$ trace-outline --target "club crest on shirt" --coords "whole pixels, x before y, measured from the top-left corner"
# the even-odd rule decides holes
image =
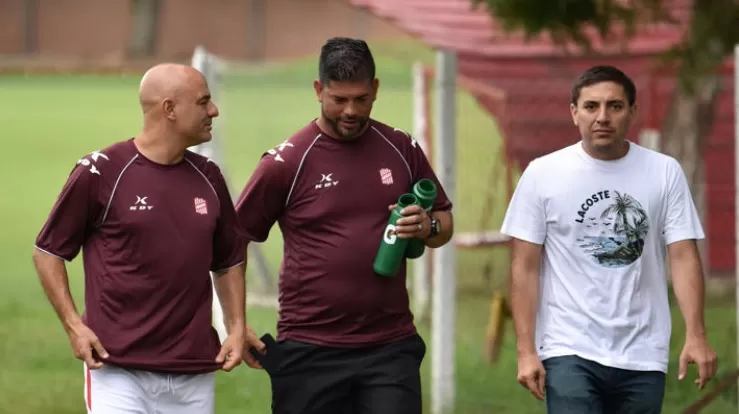
[[[382,184],[387,185],[392,185],[394,181],[393,178],[391,169],[387,168],[383,168],[379,170],[379,172]]]
[[[640,258],[644,247],[644,242],[649,230],[649,222],[647,213],[639,202],[629,194],[608,190],[602,190],[592,194],[584,200],[578,208],[575,222],[584,227],[582,232],[583,236],[577,239],[578,245],[585,254],[602,267],[613,268],[623,267],[631,264]]]
[[[195,213],[202,215],[206,215],[208,214],[207,201],[204,199],[199,197],[195,197],[194,200]]]

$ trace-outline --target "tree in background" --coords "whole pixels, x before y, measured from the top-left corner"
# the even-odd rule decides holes
[[[662,132],[665,152],[679,160],[686,174],[701,217],[705,215],[705,200],[702,138],[710,135],[716,99],[720,86],[718,68],[733,52],[734,47],[739,41],[739,0],[692,0],[692,9],[682,42],[660,55],[660,63],[676,68],[680,81],[676,85]],[[547,33],[557,43],[563,46],[572,45],[579,47],[581,52],[592,52],[592,41],[598,37],[605,42],[618,41],[625,45],[641,25],[658,22],[680,24],[670,13],[671,6],[676,3],[691,4],[688,0],[471,0],[474,5],[484,4],[491,15],[501,23],[506,31],[521,31],[529,38]]]
[[[131,27],[130,36],[126,53],[128,57],[150,57],[155,55],[161,5],[161,0],[130,0],[129,5],[131,16]]]
[[[23,8],[23,29],[24,45],[23,49],[25,53],[30,54],[38,53],[38,18],[39,0],[23,0],[22,6]]]

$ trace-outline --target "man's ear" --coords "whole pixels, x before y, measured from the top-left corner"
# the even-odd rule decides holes
[[[571,103],[570,106],[570,111],[573,122],[575,126],[580,126],[578,125],[577,116],[577,112],[578,110],[576,105]]]
[[[175,120],[176,119],[175,108],[175,104],[173,100],[169,98],[165,98],[161,103],[163,112],[166,118],[171,120]]]
[[[631,119],[632,123],[633,122],[635,117],[637,116],[639,107],[638,108],[638,104],[634,103],[634,105],[631,105],[629,108],[629,115]]]
[[[318,100],[320,102],[322,101],[322,97],[323,85],[320,80],[316,79],[313,84],[315,93]]]

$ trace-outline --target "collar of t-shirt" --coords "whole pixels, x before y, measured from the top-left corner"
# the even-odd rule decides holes
[[[630,141],[626,141],[629,143],[629,149],[626,155],[618,159],[612,160],[602,160],[594,158],[585,152],[582,140],[576,146],[576,151],[578,155],[583,161],[600,169],[606,171],[621,171],[637,159],[639,150],[638,145]]]

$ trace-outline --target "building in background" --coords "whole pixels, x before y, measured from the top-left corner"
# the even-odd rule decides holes
[[[354,7],[344,0],[222,0],[205,2],[198,0],[0,0],[0,55],[67,59],[102,60],[125,60],[130,57],[175,60],[188,60],[197,44],[202,44],[215,54],[229,59],[260,62],[287,59],[315,54],[327,37],[339,35],[355,36],[373,40],[400,36],[399,30],[368,12]]]

